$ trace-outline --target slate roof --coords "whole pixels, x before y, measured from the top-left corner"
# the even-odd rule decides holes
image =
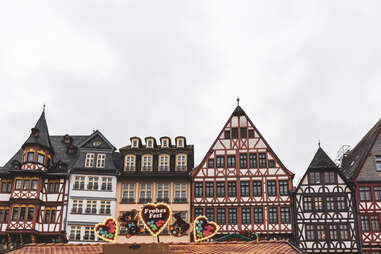
[[[354,180],[358,174],[372,147],[377,138],[380,133],[381,129],[381,118],[378,121],[361,140],[349,153],[346,157],[343,158],[341,169],[342,172],[347,179]]]
[[[32,130],[35,129],[39,130],[38,131],[38,135],[32,135],[32,132],[29,137],[25,142],[22,147],[24,147],[29,144],[33,145],[34,144],[38,144],[49,149],[54,154],[54,150],[51,143],[47,124],[45,116],[45,111],[43,111],[35,126]]]
[[[336,165],[325,152],[320,146],[315,154],[315,155],[308,168],[309,169],[336,169],[337,167]]]
[[[303,252],[289,242],[282,240],[275,240],[273,241],[247,242],[228,242],[218,243],[214,242],[192,243],[176,243],[144,244],[134,244],[142,247],[138,248],[129,248],[132,244],[51,244],[30,244],[20,249],[8,253],[13,254],[87,254],[98,254],[103,253],[105,254],[134,253],[138,254],[147,253],[147,250],[153,249],[150,253],[159,254],[222,254],[226,253],[233,254],[296,254],[302,254]]]

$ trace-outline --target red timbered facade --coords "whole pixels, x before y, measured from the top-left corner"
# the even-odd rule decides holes
[[[200,215],[204,215],[209,219],[218,222],[220,234],[226,234],[252,230],[262,238],[275,238],[290,239],[292,234],[292,210],[290,190],[292,189],[292,181],[294,174],[285,167],[241,107],[238,105],[200,164],[192,173],[192,214],[194,218]]]
[[[357,217],[359,225],[363,254],[381,254],[381,195],[381,118],[355,147],[348,153],[344,156],[342,166],[342,172],[350,181],[354,183],[356,189]]]
[[[45,112],[43,112],[36,125],[32,130],[31,134],[22,147],[16,154],[4,167],[0,169],[1,184],[0,203],[0,243],[9,245],[32,242],[57,242],[66,240],[63,226],[67,199],[66,181],[67,175],[65,164],[60,160],[56,160],[59,156],[55,156],[55,152],[49,135],[45,117]]]

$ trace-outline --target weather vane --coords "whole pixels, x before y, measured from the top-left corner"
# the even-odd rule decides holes
[[[237,97],[237,106],[239,106],[239,103],[240,99],[241,98]]]

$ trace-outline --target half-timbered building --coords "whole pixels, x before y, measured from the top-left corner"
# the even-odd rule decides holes
[[[193,218],[203,214],[210,220],[217,222],[221,234],[235,233],[243,231],[254,231],[262,238],[276,238],[289,239],[292,235],[292,208],[290,192],[292,188],[292,181],[294,174],[286,168],[241,107],[238,105],[232,114],[201,162],[192,172],[192,187],[193,191],[192,202]]]
[[[94,233],[94,228],[95,224],[102,222],[108,217],[115,217],[116,207],[116,189],[118,169],[117,163],[119,154],[115,152],[116,148],[97,130],[88,136],[82,137],[81,141],[75,146],[78,151],[78,157],[70,170],[69,198],[68,205],[67,228],[67,238],[70,243],[95,242],[102,241]],[[72,137],[66,136],[67,141],[72,143]]]
[[[131,144],[120,149],[120,153],[123,161],[122,172],[118,177],[117,192],[117,216],[123,215],[127,211],[135,210],[139,211],[145,203],[156,203],[163,202],[168,204],[173,214],[180,213],[184,221],[190,223],[190,195],[191,183],[189,174],[193,168],[194,164],[194,146],[187,144],[186,138],[182,136],[176,137],[173,143],[169,137],[165,136],[160,138],[159,144],[154,137],[145,137],[144,144],[139,137],[130,137]],[[117,243],[152,242],[152,236],[146,231],[126,239],[126,228],[120,226],[120,233],[117,238]],[[160,242],[190,242],[190,235],[186,234],[180,237],[171,236],[167,226],[160,234]],[[174,218],[170,218],[170,224],[174,223]],[[143,227],[140,221],[139,227]]]
[[[358,221],[360,225],[360,230],[363,253],[366,254],[381,254],[381,227],[380,223],[381,217],[381,118],[366,135],[361,140],[355,147],[344,156],[342,164],[342,173],[355,185],[358,216]]]
[[[315,155],[306,172],[300,181],[296,189],[294,203],[295,209],[295,239],[300,248],[306,253],[360,253],[360,246],[359,235],[356,218],[356,205],[355,201],[354,190],[342,175],[338,168],[320,146]]]
[[[69,155],[64,144],[61,136],[49,136],[48,128],[45,117],[45,112],[43,111],[34,128],[32,128],[30,135],[21,148],[0,171],[1,182],[0,205],[0,237],[3,244],[38,242],[60,242],[65,241],[65,228],[64,221],[66,212],[67,194],[67,169],[73,161],[75,154]]]

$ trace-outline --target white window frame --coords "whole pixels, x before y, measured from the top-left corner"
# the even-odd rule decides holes
[[[97,168],[105,168],[105,166],[106,154],[97,154],[97,158],[96,165]]]
[[[174,189],[174,201],[181,202],[187,202],[187,184],[175,184]]]
[[[153,148],[154,144],[154,143],[153,139],[147,139],[147,148]]]
[[[125,171],[135,171],[136,169],[136,156],[132,154],[127,154],[129,155],[125,155],[125,168],[124,166]]]
[[[124,183],[126,184],[122,184],[122,201],[125,200],[127,200],[129,202],[134,202],[135,198],[135,184],[133,183]]]
[[[141,185],[140,183],[139,198],[141,200],[152,200],[153,185],[151,184],[142,183]],[[148,194],[149,192],[149,196]]]
[[[163,147],[167,148],[169,145],[169,140],[166,138],[162,139],[162,141],[161,147],[165,148]]]
[[[95,200],[87,200],[86,205],[86,211],[85,209],[86,214],[96,214],[97,212],[97,201]]]
[[[84,190],[85,188],[85,177],[83,176],[75,176],[73,186],[73,190]],[[76,185],[78,185],[78,188],[75,188]],[[83,188],[80,187],[82,186]]]
[[[111,215],[111,201],[103,200],[100,203],[100,209],[99,213],[105,215]],[[107,212],[108,211],[110,212]]]
[[[187,155],[185,154],[177,154],[176,157],[176,171],[187,171]]]
[[[93,241],[97,240],[95,238],[94,226],[86,226],[85,225],[84,230],[83,240],[89,241]]]
[[[153,166],[153,156],[150,154],[146,154],[142,156],[142,166],[141,171],[144,172],[148,172],[152,171],[153,167],[152,164]]]
[[[71,225],[70,228],[70,233],[69,240],[71,240],[80,241],[81,239],[81,226],[79,226]],[[74,237],[72,238],[71,236],[73,235]],[[77,240],[77,238],[78,234],[79,236]]]
[[[159,167],[158,171],[169,171],[170,167],[170,156],[167,154],[163,154],[159,155]]]
[[[71,202],[73,202],[72,207],[72,213],[75,214],[82,214],[83,212],[83,200],[77,199],[75,199]]]
[[[101,190],[104,191],[112,191],[112,177],[102,177],[102,183]]]
[[[134,148],[138,148],[139,144],[139,140],[137,139],[132,139],[131,142],[131,147]]]
[[[94,167],[95,154],[93,153],[86,153],[85,166],[86,168],[93,167]]]
[[[177,141],[177,145],[176,143],[177,147],[184,147],[184,143],[185,143],[183,138],[178,138]]]
[[[170,184],[157,184],[157,201],[164,202],[169,202],[170,196]]]
[[[87,188],[87,190],[98,190],[98,183],[99,177],[89,177]]]

